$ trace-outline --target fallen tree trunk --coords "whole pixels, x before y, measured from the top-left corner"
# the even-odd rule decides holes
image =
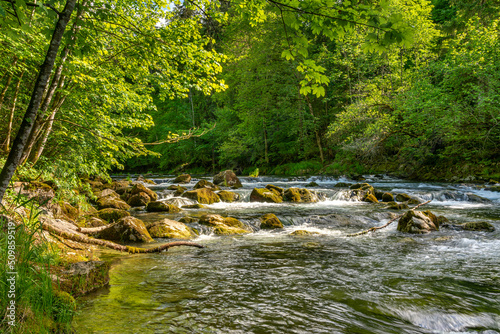
[[[51,225],[47,223],[42,223],[42,228],[47,231],[63,238],[82,243],[102,246],[119,251],[123,252],[127,252],[132,254],[137,253],[158,253],[168,249],[172,247],[179,246],[187,246],[201,248],[205,248],[205,246],[196,243],[180,241],[167,243],[150,249],[122,245],[111,242],[106,240],[96,239],[81,235],[70,233],[62,230]]]
[[[362,235],[384,228],[388,226],[395,221],[403,216],[405,214],[402,214],[394,218],[384,225],[383,226],[373,227],[369,229],[359,232],[353,234],[349,234],[346,236],[350,237],[353,237]],[[429,200],[429,201],[422,203],[418,205],[411,209],[410,210],[412,211],[418,208],[431,202],[433,200]]]

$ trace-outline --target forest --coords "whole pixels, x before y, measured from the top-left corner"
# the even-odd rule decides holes
[[[258,170],[263,174],[287,175],[321,173],[334,175],[389,172],[419,179],[488,178],[498,176],[500,132],[499,59],[499,3],[495,1],[414,0],[410,1],[381,1],[368,5],[355,1],[332,2],[339,7],[322,11],[322,1],[286,2],[262,1],[179,3],[170,8],[160,2],[117,2],[113,4],[79,1],[70,17],[46,85],[42,90],[39,107],[19,158],[18,165],[57,175],[66,180],[75,179],[80,175],[105,175],[110,172],[212,173],[225,167],[246,175]],[[1,1],[0,113],[3,121],[0,125],[1,164],[6,160],[32,97],[40,67],[44,60],[59,11],[50,4]]]

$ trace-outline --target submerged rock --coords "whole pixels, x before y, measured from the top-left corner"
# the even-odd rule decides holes
[[[395,198],[396,198],[396,201],[401,202],[405,202],[410,200],[412,198],[407,194],[403,193],[401,194],[397,194]]]
[[[67,292],[76,297],[81,296],[107,285],[109,282],[109,273],[110,265],[103,261],[86,261],[84,262],[80,262],[72,263],[67,271],[63,273],[59,283],[61,290]]]
[[[196,201],[201,204],[211,204],[215,203],[220,202],[220,199],[218,195],[211,190],[206,188],[200,188],[202,189],[198,189],[190,191],[186,191],[182,196]]]
[[[352,185],[350,183],[340,182],[339,182],[333,186],[335,187],[333,188],[348,188]]]
[[[178,176],[173,180],[173,183],[189,183],[191,180],[191,176],[188,174],[182,174]]]
[[[408,233],[422,234],[431,232],[439,230],[439,225],[436,218],[433,214],[429,212],[425,212],[409,210],[399,220],[397,230],[401,232]]]
[[[234,172],[230,170],[226,170],[214,176],[213,181],[214,185],[222,185],[228,187],[239,188],[243,187],[240,181]]]
[[[263,188],[254,188],[251,193],[250,196],[250,202],[258,202],[277,203],[281,203],[283,200],[278,191],[273,189]]]
[[[163,212],[176,213],[181,211],[181,209],[174,205],[165,203],[166,202],[159,201],[149,202],[146,208],[146,211],[151,212]]]
[[[154,238],[166,238],[185,239],[189,239],[195,237],[196,235],[193,230],[181,222],[176,221],[168,219],[164,219],[153,223],[148,227],[149,234]]]
[[[486,222],[467,222],[469,223],[459,224],[464,230],[475,231],[482,231],[491,232],[495,231],[495,230],[494,226],[490,223]]]
[[[95,234],[96,237],[101,239],[118,241],[129,242],[152,242],[153,240],[150,235],[144,223],[140,220],[132,216],[128,216],[120,219],[114,224],[109,225],[106,229],[100,231]]]
[[[318,235],[321,233],[315,232],[304,230],[297,230],[289,234],[295,236],[305,236]]]
[[[251,232],[243,223],[235,218],[231,217],[224,217],[220,215],[214,214],[209,214],[201,216],[199,222],[200,224],[210,226],[214,228],[214,233],[218,235],[243,234]]]
[[[260,218],[260,224],[261,222],[260,228],[263,229],[270,229],[283,228],[283,224],[275,214],[269,213],[270,214],[266,214],[261,217]]]

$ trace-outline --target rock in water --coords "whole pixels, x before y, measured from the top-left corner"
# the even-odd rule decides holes
[[[126,242],[152,242],[153,240],[142,221],[132,216],[128,216],[120,219],[115,223],[117,224],[109,225],[107,228],[96,233],[96,237],[107,240],[121,241]]]
[[[281,203],[283,200],[281,196],[279,195],[278,191],[272,190],[274,189],[262,188],[254,188],[251,193],[250,197],[250,201],[253,202],[258,202],[277,203]]]
[[[184,192],[181,197],[185,197],[196,201],[201,204],[211,204],[215,203],[220,202],[220,199],[218,195],[209,189],[207,188],[202,188],[190,191],[188,191]]]
[[[146,211],[151,212],[163,212],[176,213],[181,211],[181,209],[172,204],[168,204],[164,202],[160,201],[149,202],[146,208]]]
[[[303,188],[290,188],[285,190],[284,195],[284,199],[291,202],[310,203],[317,202],[318,198],[316,194],[307,189]]]
[[[439,224],[437,223],[437,219],[433,220],[436,217],[432,214],[419,211],[410,210],[405,213],[399,220],[397,230],[403,232],[407,233],[422,234],[431,232],[439,230]]]
[[[213,191],[218,190],[220,190],[220,187],[206,180],[202,179],[196,183],[194,187],[194,189],[207,188]]]
[[[270,229],[283,228],[283,224],[282,223],[275,214],[270,213],[263,215],[260,219],[260,224],[261,222],[260,228],[263,229]]]
[[[240,199],[240,195],[234,192],[224,190],[217,193],[217,194],[222,201],[225,202],[234,202],[239,200]]]
[[[246,228],[244,224],[240,221],[232,217],[224,217],[220,215],[214,214],[210,214],[201,216],[199,222],[200,224],[210,226],[214,228],[214,233],[218,235],[226,235],[237,234],[250,233],[251,231]]]
[[[185,239],[189,239],[195,237],[196,235],[193,230],[184,224],[180,222],[168,219],[164,219],[151,224],[148,228],[150,235],[155,238],[166,238]]]
[[[226,170],[214,176],[213,183],[216,185],[221,185],[229,187],[239,188],[243,187],[240,181],[234,172],[230,170]]]
[[[178,176],[174,179],[173,183],[179,183],[177,184],[184,183],[189,183],[191,180],[191,176],[188,174],[183,174]]]

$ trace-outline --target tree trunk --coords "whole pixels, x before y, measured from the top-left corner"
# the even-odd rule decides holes
[[[16,86],[12,103],[7,129],[6,140],[3,149],[5,153],[9,153],[10,142],[11,132],[12,134],[13,123],[16,106],[18,94],[20,89],[20,85],[24,74],[24,71],[22,71]]]
[[[315,129],[314,130],[316,138],[316,142],[318,147],[322,164],[324,163],[324,158],[323,151],[322,147],[321,140],[318,129],[317,128],[316,121],[314,120],[314,125]],[[306,101],[310,111],[310,113],[313,117],[313,120],[314,118],[314,114],[312,105],[308,97],[309,96],[305,96]]]
[[[0,204],[13,175],[18,166],[35,119],[50,78],[64,32],[69,21],[75,6],[77,0],[67,0],[64,10],[60,13],[44,62],[41,66],[30,101],[19,130],[9,154],[6,162],[0,174]]]

